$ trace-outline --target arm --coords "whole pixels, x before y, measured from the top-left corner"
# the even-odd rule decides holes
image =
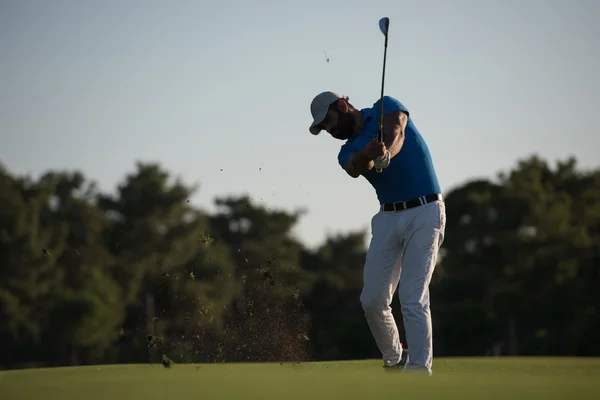
[[[390,153],[390,158],[392,158],[399,153],[404,142],[406,125],[407,125],[408,117],[406,112],[399,110],[398,111],[394,111],[384,115],[383,120],[384,143],[387,149]]]
[[[358,178],[361,174],[368,171],[374,167],[374,161],[370,159],[361,151],[351,154],[347,163],[344,168],[349,175],[354,178]]]
[[[341,147],[338,159],[340,165],[347,173],[349,175],[354,178],[358,178],[361,174],[375,167],[373,159],[368,156],[364,148],[358,151],[349,144],[346,144]]]
[[[384,96],[384,112],[382,124],[383,126],[383,139],[388,154],[383,158],[376,160],[375,167],[382,169],[387,167],[391,161],[391,159],[399,153],[404,143],[405,135],[405,131],[408,120],[409,113],[407,108],[395,98],[388,96]]]

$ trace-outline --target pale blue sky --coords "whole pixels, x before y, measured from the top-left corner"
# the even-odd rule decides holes
[[[383,15],[391,18],[385,93],[403,102],[429,144],[444,192],[474,177],[490,177],[513,166],[517,159],[536,152],[552,161],[574,154],[585,168],[600,166],[600,138],[592,117],[600,112],[600,2],[592,1],[374,1],[223,1],[63,1],[0,0],[0,161],[15,173],[30,173],[35,176],[48,169],[80,169],[108,192],[134,168],[135,160],[158,161],[172,173],[201,186],[194,203],[212,212],[215,195],[247,194],[266,205],[290,210],[300,207],[308,209],[296,232],[308,246],[322,242],[326,234],[366,228],[378,206],[374,191],[364,179],[353,180],[336,164],[340,143],[326,135],[314,137],[309,133],[311,97],[326,89],[344,93],[359,108],[370,106],[380,95],[383,38],[376,24]]]

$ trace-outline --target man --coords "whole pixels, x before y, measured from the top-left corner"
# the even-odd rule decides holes
[[[388,96],[384,96],[383,143],[377,140],[381,100],[376,101],[371,108],[357,109],[348,102],[348,98],[327,90],[316,96],[311,103],[312,123],[309,130],[314,136],[325,130],[334,138],[345,142],[339,151],[338,160],[342,168],[353,178],[364,176],[375,189],[380,205],[379,211],[371,219],[372,236],[364,267],[364,282],[360,300],[369,327],[382,356],[385,368],[431,373],[433,355],[432,346],[432,328],[429,297],[429,285],[445,232],[446,215],[440,187],[428,147],[411,119],[408,109],[397,100]],[[397,287],[410,355],[401,343],[390,305]]]

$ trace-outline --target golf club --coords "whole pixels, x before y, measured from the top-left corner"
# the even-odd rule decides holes
[[[378,137],[378,142],[383,142],[383,107],[384,85],[385,78],[386,60],[387,51],[388,37],[389,25],[390,21],[388,17],[384,17],[379,20],[379,27],[381,31],[385,36],[384,49],[383,67],[381,89],[380,112],[379,124]],[[377,173],[381,173],[383,171],[380,169],[376,169]]]

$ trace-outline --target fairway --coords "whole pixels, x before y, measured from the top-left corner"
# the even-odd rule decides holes
[[[360,399],[411,398],[430,399],[435,398],[454,399],[554,399],[565,398],[588,399],[596,398],[600,392],[600,359],[548,358],[493,358],[453,359],[448,358],[435,360],[435,374],[431,377],[383,372],[380,361],[364,361],[287,364],[227,364],[175,365],[168,369],[159,364],[151,365],[114,365],[21,370],[0,372],[0,399],[7,400],[27,399],[60,400],[91,399],[129,400],[168,399]]]

